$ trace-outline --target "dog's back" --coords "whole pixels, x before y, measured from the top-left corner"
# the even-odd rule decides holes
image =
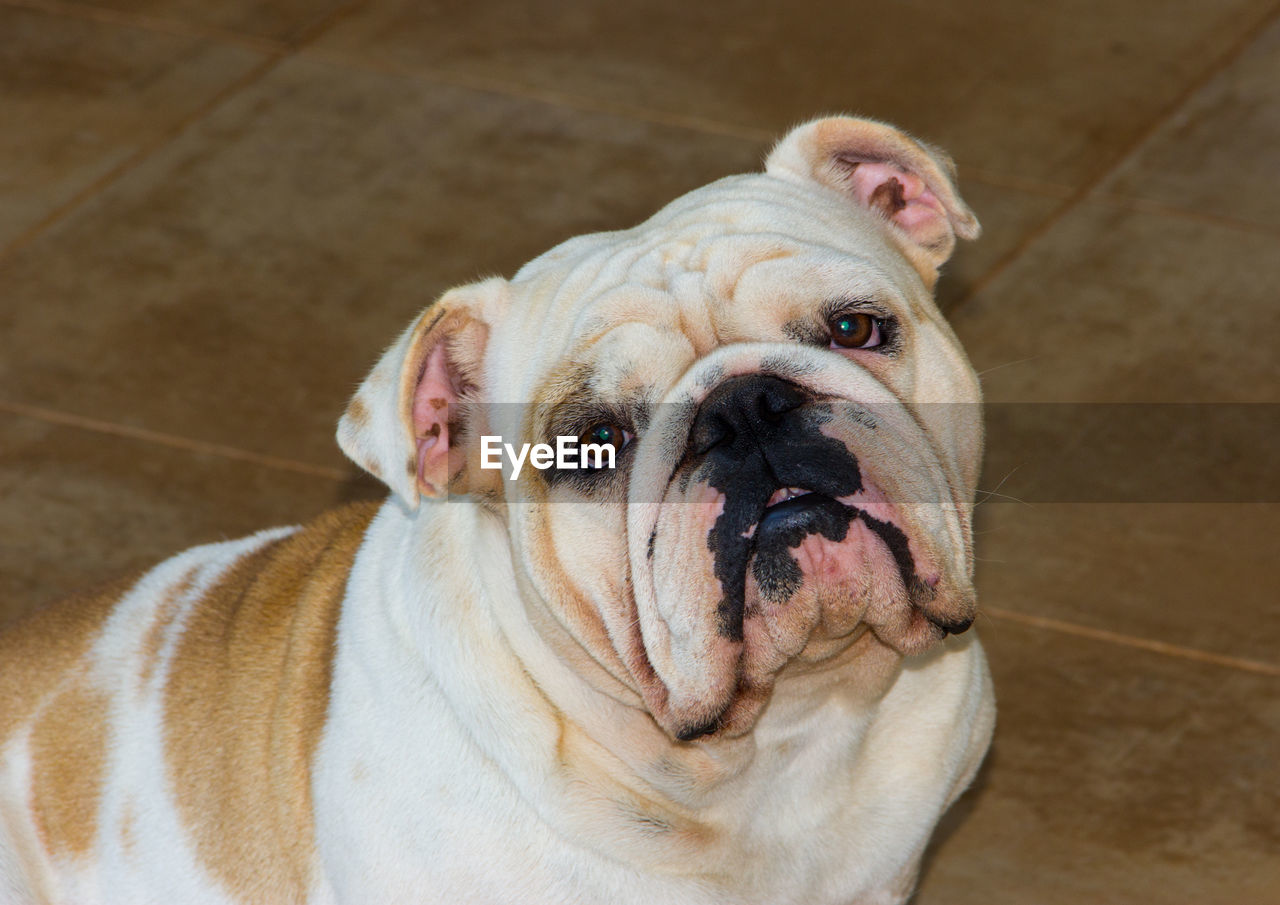
[[[314,880],[310,810],[310,756],[324,726],[336,623],[351,563],[376,506],[364,504],[329,513],[302,527],[266,530],[248,538],[193,548],[144,573],[41,610],[0,633],[0,888],[3,903],[119,901],[227,901],[226,892],[247,901],[302,899]],[[207,896],[191,898],[203,886]]]

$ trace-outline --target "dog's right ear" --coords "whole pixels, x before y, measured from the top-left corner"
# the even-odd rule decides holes
[[[483,390],[483,364],[490,324],[498,321],[508,302],[507,281],[497,278],[451,290],[425,309],[416,322],[388,349],[358,389],[338,425],[337,441],[348,458],[385,483],[413,509],[421,496],[438,497],[451,490],[464,493],[463,478],[464,457],[457,445],[466,403],[476,401]]]
[[[936,283],[939,269],[951,256],[958,238],[975,239],[980,233],[979,222],[957,192],[954,164],[945,153],[915,139],[895,127],[874,120],[837,116],[817,119],[793,129],[769,154],[765,172],[788,180],[819,183],[844,195],[848,200],[877,215],[931,290]]]

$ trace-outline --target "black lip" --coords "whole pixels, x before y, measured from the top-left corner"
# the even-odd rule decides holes
[[[826,502],[835,502],[831,497],[816,491],[808,491],[798,496],[766,506],[762,511],[758,521],[758,530],[760,530],[794,520],[796,516]]]
[[[856,518],[857,510],[827,495],[811,492],[774,505],[765,510],[761,516],[753,540],[751,570],[762,598],[769,603],[779,604],[784,602],[803,585],[804,576],[791,551],[813,535],[819,535],[838,543],[847,536],[851,520]]]
[[[820,533],[832,540],[843,540],[851,520],[858,518],[859,510],[820,493],[810,493],[768,507],[760,517],[752,543],[752,553],[757,557],[771,553],[779,553],[797,546],[810,534]]]
[[[931,613],[927,610],[922,610],[926,619],[946,635],[960,635],[970,628],[974,620],[973,616],[960,617],[953,619],[946,619]]]

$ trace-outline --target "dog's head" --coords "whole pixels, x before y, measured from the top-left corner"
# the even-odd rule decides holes
[[[959,237],[975,238],[979,225],[957,194],[947,158],[883,123],[834,117],[794,129],[770,154],[765,173],[726,178],[682,197],[633,230],[576,237],[529,263],[510,281],[495,279],[447,292],[393,345],[359,390],[338,429],[342,449],[414,507],[420,498],[463,493],[507,522],[516,566],[581,648],[639,696],[660,725],[676,739],[749,731],[787,665],[829,663],[865,635],[904,654],[920,652],[949,633],[964,631],[974,618],[970,516],[981,453],[978,380],[931,296],[938,272]],[[513,447],[578,437],[607,448],[578,469],[525,463],[516,479],[496,436]],[[498,458],[506,472],[480,467]]]

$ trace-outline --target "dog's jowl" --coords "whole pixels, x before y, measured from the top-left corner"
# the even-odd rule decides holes
[[[518,903],[898,903],[909,897],[931,829],[976,773],[993,731],[994,702],[982,647],[968,629],[975,615],[971,513],[982,448],[978,380],[931,295],[958,238],[978,235],[945,156],[883,123],[835,117],[802,125],[779,142],[762,173],[728,177],[676,200],[635,229],[573,238],[505,278],[455,288],[426,308],[375,365],[338,424],[338,444],[391,490],[385,503],[334,512],[310,524],[189,550],[110,589],[47,609],[0,636],[0,903],[87,905]],[[573,468],[559,450],[595,448]]]

